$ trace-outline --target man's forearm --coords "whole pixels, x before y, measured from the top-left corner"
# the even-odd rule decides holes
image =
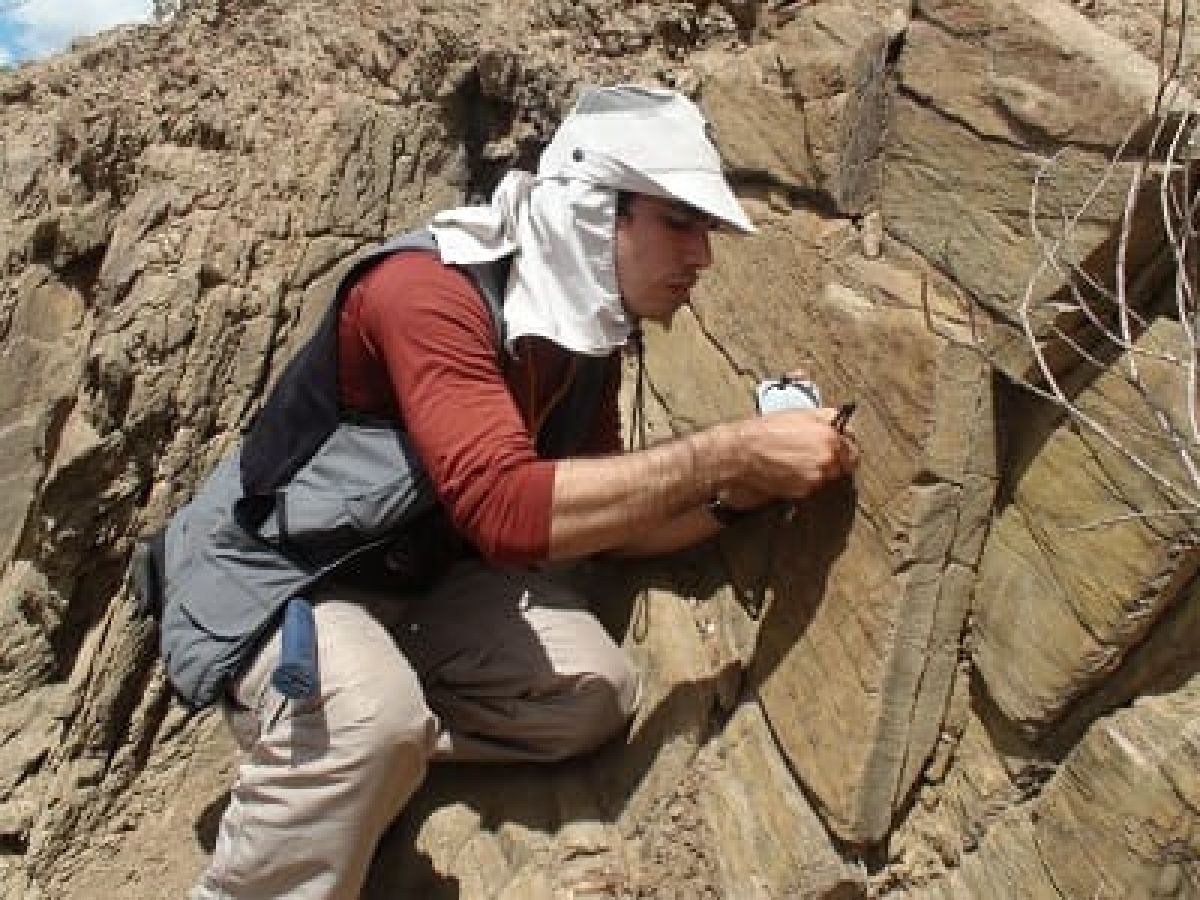
[[[832,425],[835,409],[780,412],[722,425],[643,451],[616,457],[562,460],[556,466],[553,496],[549,556],[553,559],[571,558],[609,550],[645,551],[648,546],[675,550],[711,530],[703,518],[701,507],[716,496],[742,509],[775,499],[798,500],[828,481],[852,472],[859,458],[853,439]]]
[[[612,556],[625,557],[649,557],[669,553],[693,546],[720,531],[721,525],[708,510],[706,503],[681,514],[654,528],[642,531],[611,551]]]
[[[733,479],[732,465],[738,441],[737,425],[723,425],[645,450],[614,457],[560,460],[556,468],[550,546],[551,559],[571,558],[608,550],[653,553],[676,549],[706,536],[703,521],[702,506]],[[639,549],[649,531],[676,525],[685,530],[660,548],[652,542]]]

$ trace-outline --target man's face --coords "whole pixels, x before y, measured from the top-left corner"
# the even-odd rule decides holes
[[[638,318],[668,324],[675,311],[689,301],[691,292],[701,272],[712,263],[709,235],[712,225],[710,218],[686,204],[647,195],[631,196],[626,215],[617,216],[615,235],[615,256],[618,287],[627,313]]]

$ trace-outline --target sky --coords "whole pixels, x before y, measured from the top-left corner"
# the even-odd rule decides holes
[[[0,11],[0,65],[12,65],[23,60],[40,58],[62,49],[75,37],[91,34],[121,24],[150,21],[152,14],[152,0],[21,0],[16,0],[16,8],[6,12]],[[0,9],[15,5],[13,0],[0,0]]]

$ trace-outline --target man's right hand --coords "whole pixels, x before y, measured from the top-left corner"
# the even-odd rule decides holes
[[[748,498],[756,495],[764,499],[801,499],[827,482],[852,473],[859,462],[859,451],[852,436],[838,431],[832,424],[838,410],[831,408],[778,412],[737,423],[740,465],[734,467],[735,477],[728,489],[731,503],[740,506],[739,494]]]

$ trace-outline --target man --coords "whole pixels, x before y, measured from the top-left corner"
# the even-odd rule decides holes
[[[430,760],[553,760],[588,751],[626,726],[638,703],[638,676],[580,599],[539,564],[603,553],[654,554],[689,546],[711,535],[736,512],[776,499],[796,499],[855,468],[858,452],[831,424],[832,410],[781,413],[722,425],[645,450],[621,454],[617,417],[618,353],[642,320],[668,323],[711,262],[710,229],[754,230],[725,181],[700,111],[677,93],[631,86],[586,90],[541,158],[537,175],[510,173],[487,207],[453,210],[435,217],[428,232],[390,245],[350,270],[318,332],[290,364],[238,451],[223,463],[167,530],[163,651],[173,684],[193,706],[222,699],[245,753],[209,866],[192,898],[357,898],[378,838],[420,783]],[[271,683],[281,655],[278,623],[290,597],[313,599],[320,689],[312,700],[288,700]],[[456,535],[462,552],[443,561],[444,535]]]

